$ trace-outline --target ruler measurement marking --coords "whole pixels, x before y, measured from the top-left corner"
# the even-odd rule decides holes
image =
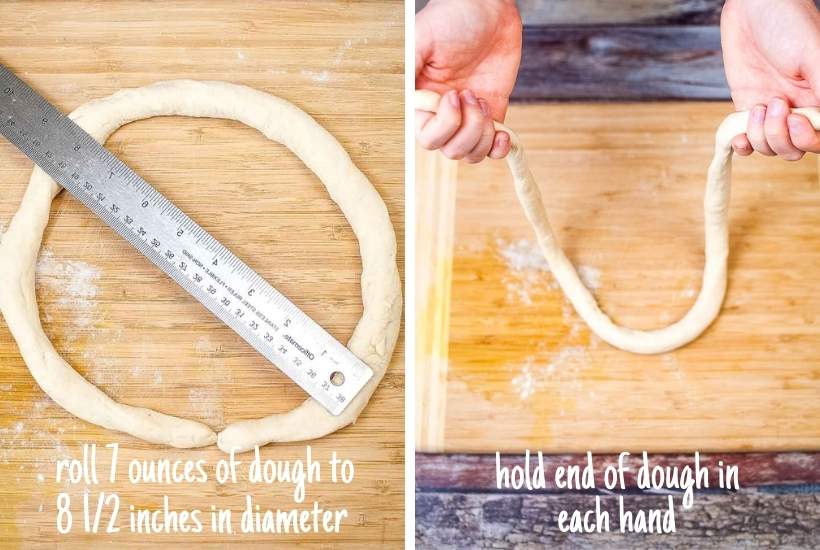
[[[372,376],[372,370],[368,367],[175,205],[7,70],[0,65],[0,129],[4,135],[79,200],[259,352],[270,360],[334,414],[339,414]],[[344,373],[345,381],[341,386],[328,383],[336,370]],[[210,253],[209,260],[200,259],[197,250]]]

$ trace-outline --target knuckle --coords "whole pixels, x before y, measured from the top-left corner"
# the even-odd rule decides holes
[[[439,114],[439,122],[442,126],[450,128],[456,128],[461,125],[462,117],[461,111],[453,108]]]
[[[794,146],[803,151],[817,153],[820,149],[820,138],[819,138],[812,135],[808,137],[804,136],[798,136],[793,139]]]
[[[765,136],[769,139],[783,140],[789,135],[786,126],[778,122],[778,123],[769,124],[764,127]]]
[[[753,149],[760,149],[767,148],[767,141],[765,135],[762,130],[760,131],[755,130],[748,133],[748,139]]]
[[[770,149],[767,141],[765,137],[761,134],[749,134],[749,141],[752,149],[759,152],[765,151]]]
[[[434,142],[430,137],[421,135],[417,136],[417,140],[421,147],[428,150],[435,150],[437,147]]]
[[[451,160],[461,160],[464,156],[463,154],[457,151],[445,147],[441,149],[442,154],[447,158]]]

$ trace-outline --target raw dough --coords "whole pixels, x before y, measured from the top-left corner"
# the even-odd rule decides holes
[[[295,441],[321,437],[355,421],[385,373],[397,339],[401,312],[400,282],[396,262],[396,238],[384,202],[337,141],[310,116],[287,101],[247,87],[227,83],[180,80],[155,83],[141,88],[124,90],[106,98],[87,103],[68,115],[102,144],[118,127],[138,119],[175,115],[233,119],[260,130],[266,137],[286,145],[317,175],[349,221],[359,241],[363,269],[361,278],[363,313],[347,347],[374,370],[374,376],[342,414],[335,417],[311,399],[289,412],[229,425],[218,437],[220,449],[243,451],[273,441]],[[115,402],[71,368],[55,350],[41,327],[35,293],[35,265],[52,200],[62,189],[36,166],[21,204],[0,244],[0,308],[28,367],[40,387],[65,410],[89,422],[152,442],[183,448],[207,446],[218,440],[216,434],[205,424]]]
[[[704,200],[705,242],[705,265],[701,290],[693,306],[682,319],[667,327],[655,330],[636,330],[616,325],[599,307],[595,299],[582,282],[572,264],[559,245],[550,227],[539,189],[529,168],[523,147],[517,134],[497,122],[496,129],[505,131],[510,135],[512,148],[507,160],[519,200],[536,233],[539,244],[553,275],[578,313],[596,334],[611,345],[624,350],[641,354],[655,354],[674,350],[694,340],[711,324],[720,311],[727,284],[728,226],[732,148],[731,141],[735,137],[746,132],[749,113],[733,113],[724,120],[717,131],[714,157],[709,168]],[[429,91],[417,90],[414,99],[415,109],[436,112],[440,99],[439,95]],[[820,109],[797,109],[793,111],[808,116],[815,128],[820,128]]]

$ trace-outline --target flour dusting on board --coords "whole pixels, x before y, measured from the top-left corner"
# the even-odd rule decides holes
[[[588,359],[587,348],[582,345],[562,347],[546,360],[541,359],[535,355],[528,356],[520,368],[520,372],[512,380],[512,384],[519,397],[523,401],[527,400],[535,393],[548,387],[554,387],[556,382],[569,384],[570,388],[576,389],[580,384],[577,380],[577,376],[585,367]]]
[[[589,350],[598,346],[598,338],[593,334],[588,334],[585,323],[581,320],[553,277],[538,243],[529,239],[507,240],[499,237],[495,242],[497,255],[503,260],[506,270],[502,275],[502,280],[507,290],[507,302],[533,306],[536,296],[548,294],[553,298],[560,295],[562,322],[569,330],[557,347],[543,343],[521,362],[508,364],[506,368],[511,374],[511,384],[515,393],[524,402],[540,391],[557,388],[561,391],[579,391],[582,385],[580,374],[587,366],[589,359]],[[577,269],[579,277],[585,286],[593,292],[601,287],[601,270],[588,265],[578,265]]]
[[[503,277],[503,281],[507,289],[507,301],[529,305],[533,304],[533,293],[559,289],[559,285],[552,276],[547,262],[537,242],[523,238],[511,242],[499,237],[496,241],[497,252],[507,266],[507,272]],[[578,265],[577,271],[584,285],[592,291],[597,290],[601,284],[601,273],[599,269],[586,265]]]
[[[347,54],[354,46],[362,44],[368,44],[369,40],[366,36],[361,38],[351,39],[346,39],[340,48],[339,47],[330,63],[334,66],[339,66]]]
[[[222,388],[231,386],[233,379],[232,370],[225,368],[224,362],[220,355],[222,350],[222,346],[212,341],[206,334],[198,338],[194,348],[198,356],[198,364],[203,376],[212,384],[203,388],[193,388],[188,393],[188,402],[195,415],[207,424],[216,427],[224,426],[223,392]]]
[[[96,335],[96,331],[87,331],[98,320],[97,303],[98,292],[97,281],[101,276],[101,271],[96,266],[80,261],[59,259],[51,250],[44,248],[39,255],[35,273],[38,292],[47,295],[50,299],[48,306],[54,306],[62,310],[62,317],[66,323],[61,329],[64,345],[74,343],[84,332]],[[44,395],[34,402],[29,411],[19,411],[22,419],[8,428],[0,428],[0,461],[7,462],[10,456],[6,451],[23,448],[42,449],[45,444],[53,449],[52,455],[61,458],[67,457],[67,449],[62,441],[67,425],[73,430],[76,426],[71,419],[66,419],[59,413],[48,409],[54,405],[50,398]],[[35,460],[32,466],[39,481],[52,466],[51,457]],[[90,378],[103,379],[111,373],[103,368],[101,372],[89,372],[88,365],[83,365]],[[48,322],[51,318],[46,306],[43,319]],[[92,363],[96,363],[96,352],[92,352]],[[5,391],[11,391],[14,387],[9,383]],[[107,333],[103,336],[112,341],[111,335]]]
[[[512,373],[511,385],[521,401],[526,401],[536,393],[545,390],[558,390],[559,394],[566,392],[573,394],[582,390],[581,374],[586,368],[590,360],[589,351],[597,348],[600,342],[599,338],[593,334],[584,335],[585,324],[576,313],[565,297],[562,306],[562,321],[570,330],[558,348],[548,350],[546,344],[539,345],[522,363],[512,363],[505,366],[506,370]],[[592,393],[588,397],[595,397]]]
[[[21,449],[32,449],[36,452],[43,449],[44,444],[49,445],[53,451],[48,454],[40,456],[30,464],[21,465],[20,470],[36,471],[38,480],[42,472],[46,472],[53,466],[52,457],[65,458],[67,454],[67,449],[62,441],[61,435],[65,432],[64,419],[52,411],[46,410],[53,404],[47,396],[34,402],[32,410],[21,420],[15,421],[6,427],[0,427],[0,464],[7,464],[20,457],[16,453]]]
[[[507,291],[507,302],[530,305],[533,303],[533,294],[538,292],[557,288],[555,281],[549,274],[549,267],[538,245],[526,239],[520,239],[516,241],[508,241],[499,237],[496,241],[497,251],[507,267],[507,272],[501,277]]]
[[[84,262],[58,259],[50,250],[45,249],[41,252],[36,269],[36,274],[38,282],[53,291],[56,297],[56,303],[59,307],[69,310],[72,328],[71,333],[65,336],[68,341],[74,341],[77,337],[77,330],[89,327],[95,319],[96,299],[98,291],[95,281],[100,277],[101,273],[98,268]]]
[[[220,427],[224,425],[224,419],[222,403],[222,392],[216,386],[210,386],[206,387],[189,389],[188,399],[196,417],[210,426]]]
[[[543,254],[537,244],[527,239],[520,239],[516,241],[508,241],[500,238],[496,240],[498,246],[499,253],[505,261],[510,269],[515,271],[534,270],[538,271],[549,272],[549,267]]]
[[[118,397],[123,381],[124,369],[120,367],[117,361],[106,356],[103,350],[98,350],[90,346],[82,352],[83,367],[89,380],[102,389],[108,394],[113,397]]]
[[[577,269],[580,279],[587,288],[591,290],[597,290],[600,286],[601,273],[599,269],[585,265],[580,265]]]
[[[693,286],[690,286],[681,291],[680,294],[683,297],[687,298],[691,298],[695,297],[697,293],[697,289]]]
[[[666,353],[661,356],[663,368],[669,372],[677,381],[684,381],[685,375],[678,362],[676,355],[673,353]]]
[[[314,82],[319,83],[325,83],[331,81],[331,75],[329,71],[325,70],[319,71],[315,71],[303,69],[301,72],[302,75],[309,78]]]

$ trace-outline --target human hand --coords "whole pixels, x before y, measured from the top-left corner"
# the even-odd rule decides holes
[[[415,54],[416,58],[416,89],[429,89],[442,95],[437,113],[416,111],[416,138],[423,148],[432,150],[439,149],[449,158],[475,163],[489,156],[496,159],[505,157],[510,151],[510,136],[505,132],[495,132],[493,120],[503,121],[519,67],[521,52],[521,20],[513,0],[432,0],[416,17]]]
[[[751,110],[747,133],[733,140],[734,151],[744,157],[755,151],[768,156],[778,155],[789,161],[799,160],[807,152],[820,153],[820,132],[815,131],[806,117],[789,113],[790,107],[820,106],[820,14],[812,0],[727,0],[722,11],[721,28],[724,63],[728,82],[737,110]]]

